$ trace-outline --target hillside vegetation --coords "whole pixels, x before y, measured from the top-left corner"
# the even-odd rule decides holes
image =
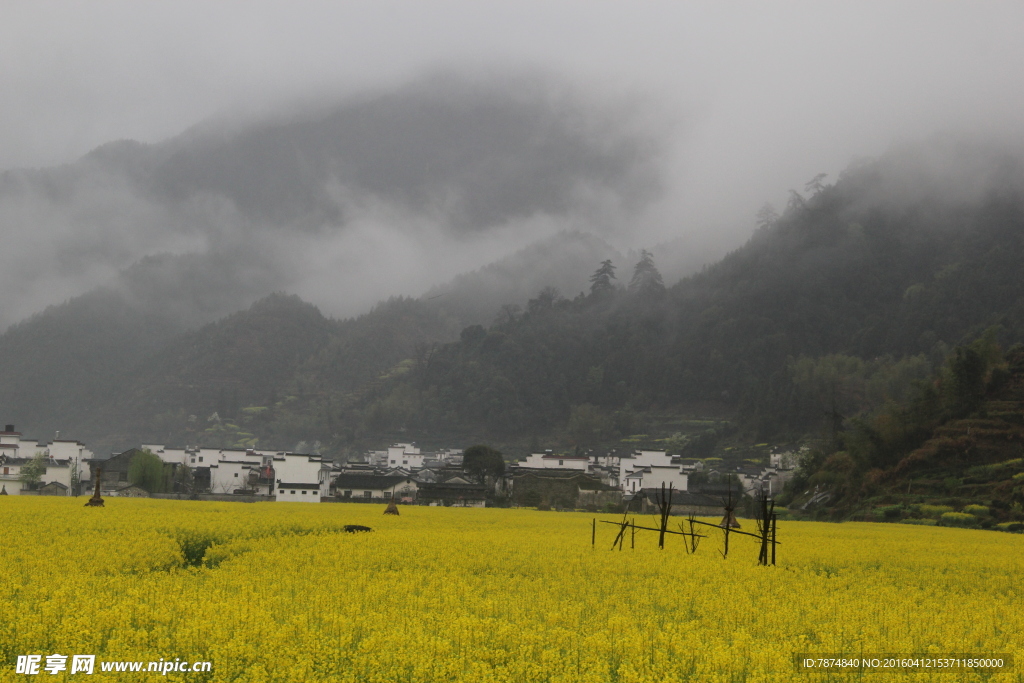
[[[180,444],[292,446],[299,440],[320,441],[325,452],[342,453],[396,439],[448,446],[484,440],[522,450],[541,442],[563,449],[667,443],[709,454],[724,444],[814,437],[826,454],[851,450],[842,440],[855,422],[915,399],[916,383],[936,377],[957,345],[971,344],[992,327],[991,343],[1007,348],[1024,339],[1024,281],[1017,272],[1024,253],[1024,173],[1020,156],[976,143],[938,138],[850,168],[831,186],[816,179],[802,195],[795,192],[781,216],[764,210],[760,227],[748,243],[719,262],[675,283],[663,283],[654,253],[624,264],[611,252],[593,264],[593,286],[581,293],[540,287],[525,302],[510,288],[483,286],[506,277],[499,268],[483,268],[422,299],[391,299],[360,318],[334,321],[293,297],[275,295],[245,311],[192,331],[141,325],[137,316],[118,325],[118,299],[107,298],[108,316],[85,316],[82,329],[105,333],[88,357],[102,360],[101,382],[70,354],[47,355],[52,321],[75,301],[23,324],[0,338],[0,351],[19,360],[12,379],[35,404],[6,397],[13,421],[41,424],[60,418],[70,433],[113,447],[151,440]],[[580,235],[549,251],[573,260],[584,254],[603,255],[600,243]],[[919,443],[894,442],[863,471],[893,467]],[[522,251],[512,272],[551,273],[558,259],[533,265],[546,251]],[[490,302],[507,292],[510,298],[480,325],[463,322],[484,317],[472,297],[475,287]]]
[[[956,348],[945,365],[927,381],[919,382],[904,403],[890,402],[881,409],[849,421],[834,434],[805,455],[800,473],[781,500],[799,509],[815,491],[827,494],[816,511],[831,517],[856,517],[886,521],[992,527],[1024,531],[1024,346],[1017,344],[1004,355],[995,340],[997,330],[993,329],[970,345]]]

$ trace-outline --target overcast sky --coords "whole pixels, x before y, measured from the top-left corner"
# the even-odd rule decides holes
[[[650,2],[295,2],[48,2],[0,2],[0,169],[54,165],[72,160],[105,141],[124,138],[157,143],[210,116],[272,109],[292,101],[398,85],[431,68],[547,68],[600,95],[639,101],[655,123],[673,123],[667,198],[649,214],[641,244],[684,234],[706,236],[737,244],[752,230],[754,210],[766,199],[781,207],[788,192],[822,171],[834,178],[853,158],[880,154],[895,141],[919,139],[946,129],[1017,134],[1024,103],[1024,2],[716,2],[712,3]]]
[[[0,5],[0,168],[56,164],[73,159],[104,141],[126,137],[154,143],[224,110],[268,106],[299,96],[399,83],[426,68],[450,64],[548,67],[608,91],[651,97],[684,123],[676,159],[681,195],[707,205],[695,210],[694,219],[713,221],[715,202],[741,183],[780,203],[786,190],[821,172],[837,173],[852,157],[880,153],[894,140],[947,128],[985,129],[1010,124],[1024,106],[1024,2],[708,2],[385,2],[93,2],[7,2]]]

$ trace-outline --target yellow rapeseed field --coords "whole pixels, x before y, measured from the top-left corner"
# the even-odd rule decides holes
[[[778,567],[757,567],[757,540],[733,537],[729,558],[723,559],[717,530],[690,556],[677,536],[660,552],[654,533],[638,533],[636,550],[609,551],[616,527],[598,524],[598,546],[591,549],[591,514],[520,510],[402,507],[400,517],[383,516],[380,504],[247,504],[108,498],[105,508],[84,508],[84,498],[0,497],[3,550],[0,561],[0,681],[50,680],[397,681],[636,682],[846,680],[1022,681],[1024,666],[988,678],[971,673],[802,674],[794,670],[793,653],[1019,653],[1024,643],[1024,535],[905,525],[780,522]],[[96,674],[15,674],[17,656],[96,654]],[[98,661],[153,660],[211,661],[210,673],[100,673]],[[372,526],[373,533],[344,534],[345,523]]]

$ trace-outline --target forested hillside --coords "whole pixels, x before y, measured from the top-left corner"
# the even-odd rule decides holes
[[[840,424],[803,453],[801,468],[779,501],[804,510],[813,501],[810,513],[837,518],[852,516],[887,521],[909,519],[918,523],[933,523],[942,514],[944,524],[991,527],[999,523],[1024,526],[1024,360],[1024,345],[1016,344],[1005,352],[996,340],[1000,330],[992,328],[970,344],[955,348],[945,364],[924,381],[918,382],[902,401],[895,401]]]
[[[143,441],[291,447],[301,438],[338,453],[393,439],[459,443],[470,439],[523,444],[532,439],[563,448],[634,443],[672,436],[669,416],[702,415],[730,421],[740,439],[836,438],[857,418],[914,398],[915,383],[936,376],[955,346],[977,340],[986,329],[1004,349],[1024,338],[1024,279],[1018,276],[1024,250],[1024,176],[1020,155],[974,143],[938,138],[850,168],[832,185],[817,177],[802,193],[794,192],[781,216],[767,208],[759,214],[760,227],[746,245],[703,271],[675,283],[662,282],[656,252],[625,263],[594,238],[563,236],[551,250],[527,251],[510,260],[455,280],[420,300],[392,299],[359,318],[341,321],[325,318],[312,306],[281,294],[191,333],[123,316],[116,298],[98,295],[82,328],[81,357],[64,351],[53,364],[42,351],[60,338],[52,321],[77,309],[69,304],[17,327],[0,339],[4,357],[26,359],[7,373],[27,399],[7,408],[12,420],[32,424],[31,406],[43,406],[84,438],[110,445]],[[559,260],[522,266],[549,251],[574,259],[591,254],[593,276],[582,293],[539,287],[522,306],[516,301],[515,274],[553,272]],[[472,294],[478,288],[481,302],[510,297],[487,316]]]
[[[485,425],[490,434],[545,433],[576,419],[591,423],[592,442],[622,435],[615,422],[632,412],[712,401],[736,410],[748,435],[758,438],[800,435],[902,395],[941,363],[950,347],[998,324],[1005,342],[1024,337],[1024,280],[1018,276],[1024,249],[1024,179],[1020,159],[975,146],[939,140],[926,147],[898,151],[879,161],[851,169],[834,185],[815,184],[806,198],[795,192],[783,216],[763,215],[763,226],[747,245],[701,273],[667,288],[622,268],[628,287],[597,288],[586,296],[566,300],[543,292],[523,310],[488,328],[464,329],[460,343],[438,349],[368,409],[381,427],[415,429]],[[840,396],[828,390],[828,375],[856,377],[871,390],[860,396]],[[936,176],[936,158],[948,165]]]

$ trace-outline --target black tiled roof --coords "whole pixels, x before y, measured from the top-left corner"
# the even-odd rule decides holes
[[[672,491],[671,504],[674,506],[678,505],[712,507],[723,507],[723,501],[721,497],[699,493],[682,492]],[[651,503],[657,505],[659,501],[660,489],[655,489],[643,489],[641,492],[647,499]]]
[[[486,497],[487,487],[482,485],[472,484],[443,484],[421,484],[418,491],[418,497],[425,499],[460,499],[458,498],[482,499]]]
[[[361,489],[366,490],[383,489],[387,489],[407,481],[415,481],[409,476],[396,476],[365,474],[340,474],[334,481],[335,488],[342,489]]]

